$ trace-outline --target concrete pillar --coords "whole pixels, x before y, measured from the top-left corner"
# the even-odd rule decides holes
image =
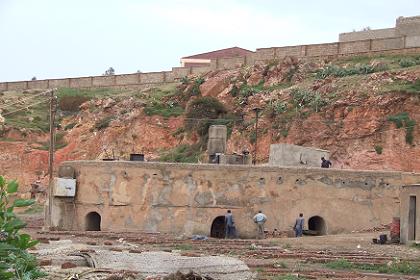
[[[227,131],[227,127],[224,125],[211,125],[209,129],[209,135],[207,151],[208,154],[211,155],[218,153],[220,153],[224,154],[226,151]]]

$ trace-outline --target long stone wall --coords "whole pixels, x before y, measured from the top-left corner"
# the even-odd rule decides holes
[[[395,37],[339,42],[332,43],[279,47],[257,49],[255,53],[241,57],[214,59],[209,66],[203,67],[175,67],[170,71],[143,73],[127,74],[107,76],[98,76],[58,79],[53,79],[30,81],[6,82],[0,83],[0,91],[18,91],[34,89],[64,88],[86,88],[109,87],[141,87],[176,82],[183,77],[190,74],[203,74],[213,70],[231,69],[245,65],[253,65],[259,62],[265,62],[283,58],[287,56],[295,56],[301,58],[336,57],[344,56],[365,55],[371,55],[381,53],[403,54],[412,53],[420,53],[420,35],[404,36]],[[407,29],[413,27],[406,23]]]
[[[134,162],[73,161],[63,163],[58,174],[65,177],[74,172],[68,172],[69,168],[75,170],[76,186],[76,197],[54,197],[53,208],[53,227],[65,230],[85,230],[89,224],[88,213],[97,212],[101,216],[100,229],[106,231],[145,231],[210,235],[213,222],[216,218],[224,215],[228,209],[232,209],[240,237],[255,237],[255,226],[251,218],[260,209],[269,217],[266,226],[269,231],[276,229],[283,231],[291,230],[297,215],[302,212],[305,216],[307,229],[309,218],[316,216],[321,217],[325,223],[324,231],[330,234],[371,228],[390,223],[393,217],[399,215],[399,191],[401,186],[420,182],[420,174],[393,172],[359,171],[312,168],[254,166],[179,164]]]

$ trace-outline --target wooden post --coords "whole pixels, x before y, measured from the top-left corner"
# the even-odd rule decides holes
[[[52,206],[53,198],[52,200],[53,194],[53,172],[54,162],[55,140],[55,123],[54,123],[56,111],[56,99],[54,94],[54,90],[50,90],[50,95],[49,119],[50,140],[49,143],[49,153],[48,172],[49,176],[48,203],[47,219],[46,220],[48,230],[52,225]]]

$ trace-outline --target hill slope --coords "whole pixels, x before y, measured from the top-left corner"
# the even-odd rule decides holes
[[[146,90],[124,89],[95,89],[87,90],[59,89],[59,127],[57,137],[57,160],[78,159],[96,159],[106,157],[128,158],[131,152],[145,153],[147,160],[194,162],[205,160],[206,127],[211,124],[226,124],[229,128],[228,152],[252,151],[255,138],[255,114],[253,108],[258,107],[263,110],[259,121],[258,162],[262,163],[268,160],[269,145],[273,143],[289,143],[331,150],[331,158],[335,168],[386,170],[420,171],[420,136],[417,124],[420,123],[420,56],[351,57],[332,61],[301,61],[291,57],[261,65],[208,73],[199,77],[185,77],[180,83]],[[6,92],[0,96],[0,108],[5,119],[1,132],[0,144],[1,172],[11,177],[21,179],[27,185],[37,177],[45,174],[47,162],[47,97],[31,92],[22,93]]]

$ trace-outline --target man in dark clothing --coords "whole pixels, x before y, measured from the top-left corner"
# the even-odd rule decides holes
[[[235,238],[236,236],[236,229],[234,223],[233,214],[232,216],[231,210],[227,210],[227,214],[225,216],[225,230],[226,228],[225,238]]]
[[[321,168],[329,168],[331,165],[332,167],[332,165],[331,161],[327,160],[323,157],[321,157],[322,162],[321,164]]]
[[[303,232],[304,222],[303,214],[301,213],[300,213],[298,218],[296,219],[294,227],[296,237],[301,237]]]

